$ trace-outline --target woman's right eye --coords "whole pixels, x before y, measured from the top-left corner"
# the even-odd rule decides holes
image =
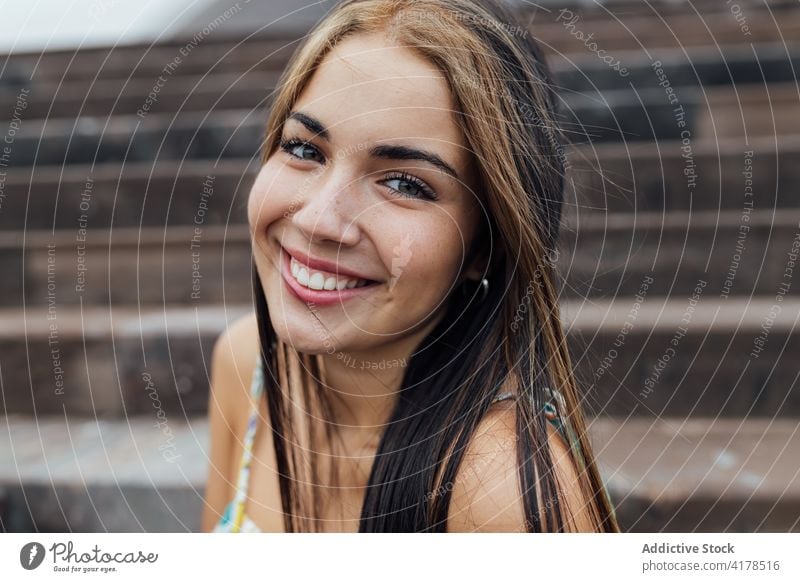
[[[324,163],[324,158],[318,150],[308,142],[296,139],[289,140],[282,140],[280,144],[281,149],[283,150],[293,157],[303,160],[315,161],[320,163]]]

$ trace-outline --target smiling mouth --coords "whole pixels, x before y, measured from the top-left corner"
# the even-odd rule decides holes
[[[371,291],[379,285],[378,281],[341,275],[318,269],[312,268],[294,258],[286,249],[281,247],[282,265],[281,271],[286,284],[295,296],[305,302],[310,302],[322,305],[338,302]]]
[[[314,290],[324,290],[328,291],[349,289],[366,286],[376,282],[365,279],[342,276],[308,267],[293,257],[290,257],[290,270],[291,274],[297,283],[304,287]]]

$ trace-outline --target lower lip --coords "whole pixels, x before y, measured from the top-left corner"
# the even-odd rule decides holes
[[[291,268],[290,264],[291,258],[285,250],[281,247],[281,270],[282,276],[289,290],[299,299],[307,303],[311,303],[317,305],[330,305],[338,303],[354,297],[362,296],[374,290],[379,284],[373,283],[360,287],[338,290],[315,290],[302,286],[296,280],[291,273]]]

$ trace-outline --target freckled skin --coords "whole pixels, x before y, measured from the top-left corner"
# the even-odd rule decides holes
[[[294,119],[286,122],[282,138],[305,140],[311,145],[293,149],[312,158],[300,159],[279,148],[265,163],[255,181],[247,206],[256,262],[269,307],[272,324],[280,338],[304,353],[325,353],[333,344],[337,351],[364,354],[365,359],[405,357],[409,344],[420,341],[442,314],[449,294],[466,276],[479,280],[481,271],[474,265],[467,265],[465,254],[483,216],[474,191],[474,163],[453,114],[454,102],[445,78],[426,59],[409,49],[387,43],[382,36],[357,35],[344,40],[325,60],[292,108],[321,122],[331,135],[328,142]],[[323,333],[306,305],[288,291],[279,269],[282,244],[358,272],[380,283],[368,293],[339,304],[312,308],[327,332]],[[387,143],[431,151],[455,169],[460,181],[425,161],[380,159],[370,155],[370,148]],[[420,191],[395,174],[402,171],[425,183],[438,196],[435,202],[406,194]]]

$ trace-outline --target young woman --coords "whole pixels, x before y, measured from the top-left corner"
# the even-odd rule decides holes
[[[261,168],[247,202],[254,257],[255,314],[234,324],[216,343],[213,355],[210,404],[211,464],[203,522],[203,531],[361,531],[365,532],[564,531],[619,531],[588,441],[558,311],[554,266],[565,162],[553,120],[554,98],[549,73],[535,43],[494,3],[476,0],[347,0],[338,5],[311,33],[288,66],[272,106]]]

